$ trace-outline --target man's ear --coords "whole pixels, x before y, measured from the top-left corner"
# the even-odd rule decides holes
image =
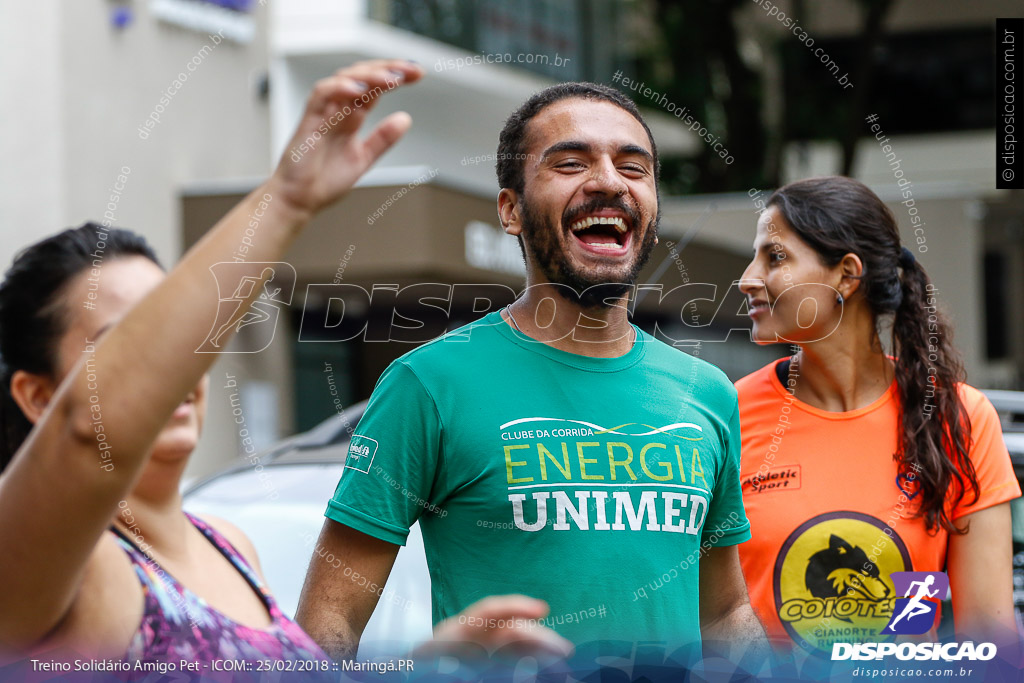
[[[507,234],[515,236],[519,236],[522,231],[521,220],[517,193],[509,188],[503,188],[499,193],[497,200],[499,219],[502,227]]]
[[[57,387],[51,378],[17,369],[12,376],[10,390],[12,397],[27,419],[33,424],[37,423],[50,402]]]
[[[853,253],[848,253],[842,259],[838,265],[842,278],[838,286],[838,291],[846,299],[853,295],[859,288],[864,268],[863,263],[859,256]]]

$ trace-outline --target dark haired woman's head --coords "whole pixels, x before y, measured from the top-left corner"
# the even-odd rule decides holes
[[[606,285],[583,296],[583,305],[602,305],[602,299],[626,292],[655,245],[659,210],[657,179],[660,164],[654,139],[634,103],[613,88],[591,83],[562,83],[535,94],[509,117],[499,137],[496,171],[501,189],[498,200],[499,217],[507,233],[519,236],[530,283],[549,282],[565,285],[579,295],[595,285]]]
[[[873,330],[879,317],[895,312],[903,299],[900,264],[901,244],[895,220],[889,210],[870,189],[858,181],[843,177],[825,177],[792,182],[771,195],[759,218],[755,243],[755,256],[743,277],[753,317],[755,340],[760,343],[810,343],[831,336],[843,318],[849,323],[866,323]],[[764,282],[763,289],[754,285],[759,280]]]
[[[6,466],[46,407],[62,379],[79,361],[88,347],[164,278],[164,273],[153,250],[141,236],[126,230],[105,227],[91,222],[49,237],[26,248],[17,255],[0,285],[0,357],[2,364],[0,375],[4,388],[0,413],[0,469]],[[96,403],[102,416],[102,392],[98,392]]]
[[[758,221],[754,258],[744,273],[741,289],[747,295],[757,343],[787,342],[801,345],[827,343],[843,338],[869,343],[882,352],[880,330],[891,321],[895,376],[901,407],[897,458],[903,471],[920,486],[920,511],[929,529],[941,527],[955,532],[947,507],[970,493],[977,495],[977,478],[967,454],[970,441],[970,425],[959,397],[959,383],[965,379],[962,364],[952,342],[952,329],[943,316],[926,310],[933,292],[926,272],[909,250],[901,246],[897,222],[888,207],[864,183],[845,177],[834,176],[795,181],[772,193]]]

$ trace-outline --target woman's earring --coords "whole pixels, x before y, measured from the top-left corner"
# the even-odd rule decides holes
[[[844,303],[844,299],[841,293],[837,293],[837,295],[836,299],[837,305],[841,305]]]

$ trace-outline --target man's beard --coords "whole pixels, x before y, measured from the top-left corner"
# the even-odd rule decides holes
[[[657,234],[658,217],[652,219],[646,230],[639,252],[633,262],[622,276],[611,282],[582,268],[570,264],[568,255],[562,250],[558,232],[560,228],[533,212],[531,205],[521,197],[522,236],[528,250],[548,281],[552,283],[567,286],[576,293],[575,299],[585,308],[609,308],[631,289],[654,247]],[[595,198],[563,217],[563,224],[570,225],[580,216],[595,212],[603,208],[619,209],[629,216],[635,238],[642,219],[637,211],[618,199]],[[564,298],[571,299],[571,295],[561,287],[555,288]],[[567,239],[576,239],[570,235]]]

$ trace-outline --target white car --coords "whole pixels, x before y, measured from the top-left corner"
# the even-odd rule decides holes
[[[984,392],[1000,415],[1004,440],[1010,453],[1016,476],[1024,489],[1024,392],[990,390]],[[1019,630],[1024,634],[1024,499],[1019,498],[1010,503],[1013,514],[1013,569],[1014,601]]]
[[[365,401],[259,455],[256,463],[235,466],[185,488],[184,507],[193,514],[218,516],[238,526],[253,541],[271,592],[285,613],[294,617],[306,571],[315,550],[339,572],[339,580],[352,579],[340,560],[326,554],[317,544],[326,506],[343,472],[351,428],[357,423],[365,407]],[[430,583],[420,530],[417,523],[411,530],[406,546],[402,547],[361,639],[359,657],[401,656],[432,635]]]

